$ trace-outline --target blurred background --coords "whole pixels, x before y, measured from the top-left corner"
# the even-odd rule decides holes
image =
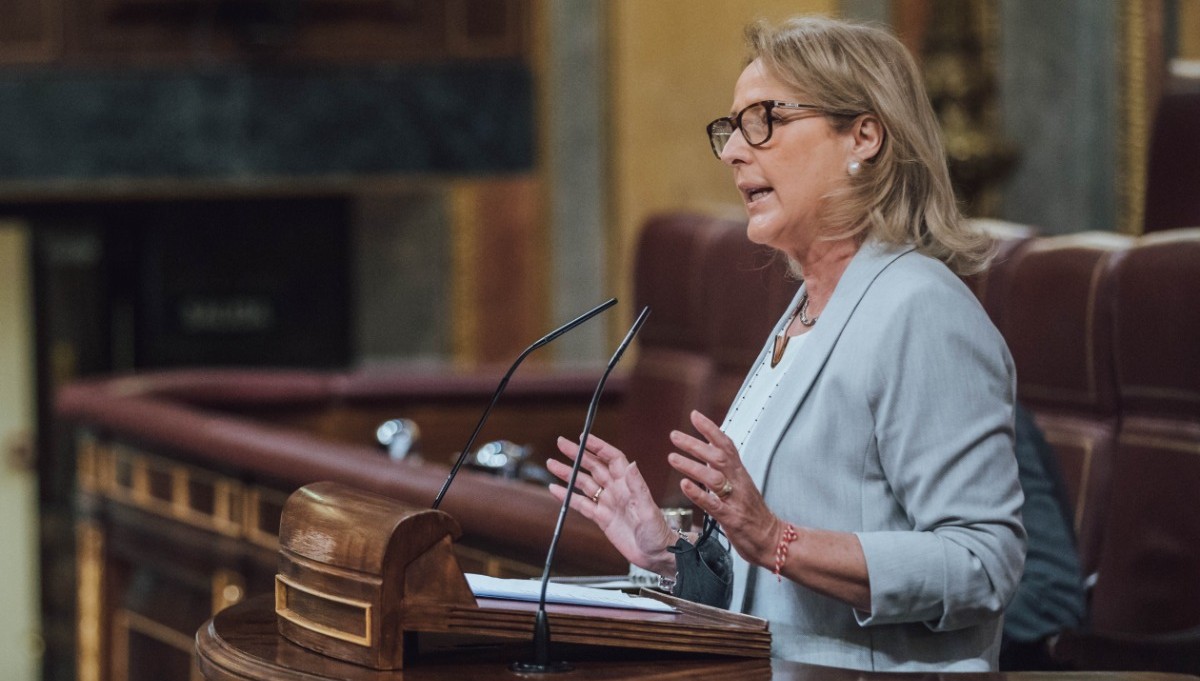
[[[704,125],[729,110],[732,86],[744,62],[741,27],[755,18],[819,12],[890,25],[918,57],[944,128],[953,172],[966,213],[1036,226],[1043,235],[1096,230],[1144,232],[1147,161],[1155,112],[1163,94],[1195,88],[1200,52],[1200,0],[608,0],[8,0],[0,11],[0,545],[0,656],[5,679],[75,679],[75,564],[63,558],[73,536],[71,501],[74,470],[49,444],[55,390],[79,378],[176,367],[283,367],[347,369],[403,364],[467,368],[509,359],[548,328],[613,295],[628,299],[636,231],[650,213],[680,208],[738,215],[741,201],[705,141]],[[625,301],[622,313],[563,338],[540,361],[581,366],[601,362],[632,316]]]

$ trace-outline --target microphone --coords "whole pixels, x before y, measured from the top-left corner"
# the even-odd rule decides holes
[[[519,355],[502,379],[465,446],[452,467],[448,476],[432,504],[432,509],[438,509],[449,487],[465,461],[474,442],[512,375],[525,358],[535,350],[547,344],[616,304],[617,298],[611,298],[554,330],[532,344]]]
[[[534,660],[530,662],[515,661],[509,666],[512,671],[524,673],[540,673],[569,671],[574,668],[570,663],[563,661],[549,662],[550,633],[546,609],[546,600],[550,574],[557,547],[562,531],[577,477],[586,449],[586,443],[591,430],[603,389],[608,377],[644,323],[651,309],[645,306],[614,353],[599,381],[588,408],[583,431],[569,480],[565,486],[566,491],[549,548],[541,581],[541,591],[535,620],[534,643]]]

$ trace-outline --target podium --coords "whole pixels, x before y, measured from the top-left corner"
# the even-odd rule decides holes
[[[580,681],[726,681],[730,679],[753,681],[864,681],[860,673],[770,659],[701,655],[629,649],[623,650],[555,643],[555,653],[573,661],[575,671],[553,675],[520,674],[509,671],[509,663],[528,652],[528,644],[498,641],[483,645],[427,645],[423,639],[420,653],[411,665],[399,670],[376,670],[340,660],[306,649],[280,636],[270,594],[263,594],[221,611],[197,631],[196,642],[200,675],[208,681],[461,681],[506,679],[517,680]]]
[[[576,669],[561,675],[533,675],[510,671],[509,663],[528,652],[537,604],[473,598],[450,547],[462,531],[451,517],[439,511],[409,508],[393,500],[332,483],[317,483],[298,490],[285,505],[280,533],[280,566],[275,595],[260,595],[219,612],[196,633],[198,669],[208,681],[430,681],[550,678],[578,681],[656,681],[745,679],[756,681],[957,681],[968,676],[976,681],[1200,681],[1194,676],[1145,672],[1104,673],[914,674],[844,670],[769,658],[770,635],[765,621],[667,598],[680,612],[670,614],[555,605],[547,605],[556,654],[570,657]]]
[[[321,481],[295,491],[284,506],[280,527],[279,571],[275,582],[275,611],[280,635],[295,645],[332,658],[376,670],[397,670],[418,663],[419,638],[425,634],[483,641],[531,641],[533,634],[537,603],[474,597],[453,553],[453,541],[462,536],[458,522],[442,511],[408,507],[394,500],[335,483]],[[767,621],[650,592],[642,592],[672,605],[677,612],[654,612],[597,607],[547,604],[546,610],[554,644],[564,643],[638,650],[764,659],[770,656],[770,634]]]

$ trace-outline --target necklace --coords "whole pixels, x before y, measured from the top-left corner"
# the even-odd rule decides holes
[[[806,327],[811,327],[817,322],[818,317],[808,318],[807,313],[809,298],[806,292],[802,298],[800,303],[790,316],[783,327],[774,338],[773,349],[770,365],[773,369],[780,363],[785,351],[790,337],[787,333],[792,323],[798,317],[801,324]]]

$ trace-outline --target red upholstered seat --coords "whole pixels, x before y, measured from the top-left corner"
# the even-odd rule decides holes
[[[1086,233],[1068,236],[1040,238],[1017,250],[1006,263],[1003,286],[992,287],[988,296],[999,296],[991,311],[1009,345],[1017,367],[1019,399],[1035,413],[1036,420],[1059,457],[1071,501],[1083,570],[1090,575],[1099,563],[1106,501],[1109,493],[1111,457],[1114,450],[1118,420],[1116,381],[1112,357],[1112,288],[1109,270],[1133,242],[1132,238],[1108,233]]]
[[[1167,668],[1175,669],[1200,653],[1190,632],[1200,632],[1200,514],[1193,510],[1200,484],[1200,231],[1174,230],[1140,239],[1105,232],[1038,238],[1019,232],[1001,238],[999,256],[989,271],[967,280],[1007,340],[1017,366],[1019,399],[1030,407],[1060,459],[1072,504],[1083,569],[1095,578],[1091,632],[1070,638],[1075,653],[1062,649],[1075,665],[1122,666],[1137,658],[1128,637],[1148,650],[1167,652],[1159,633],[1180,637]],[[744,222],[678,214],[651,219],[642,236],[636,273],[637,301],[654,306],[654,322],[645,327],[623,410],[621,446],[637,459],[658,498],[666,505],[681,501],[677,480],[665,462],[670,429],[688,429],[687,413],[697,407],[720,419],[774,322],[782,314],[798,283],[785,277],[785,263],[745,239]]]
[[[771,249],[750,242],[746,235],[744,222],[728,221],[728,226],[707,254],[705,265],[707,276],[705,297],[710,306],[706,321],[710,343],[709,353],[714,363],[714,375],[703,405],[696,406],[719,423],[724,416],[771,330],[789,303],[799,285],[798,281],[788,275],[786,260]]]
[[[1099,631],[1145,634],[1200,628],[1200,509],[1196,503],[1200,482],[1200,228],[1159,233],[1146,237],[1118,263],[1115,272],[1115,351],[1119,398],[1123,413],[1113,465],[1114,480],[1099,575],[1093,595],[1093,627]]]
[[[709,311],[703,299],[705,277],[703,265],[709,249],[728,226],[706,216],[683,212],[653,216],[644,227],[638,244],[634,286],[637,311],[648,304],[653,312],[638,337],[638,357],[630,375],[626,400],[622,408],[618,445],[637,463],[652,492],[663,505],[672,505],[682,496],[677,487],[669,485],[672,470],[665,461],[671,447],[667,434],[673,429],[688,429],[687,413],[701,403],[714,369],[709,357],[706,318]]]
[[[988,268],[963,278],[984,307],[997,328],[1003,327],[1001,317],[1004,306],[1004,295],[1009,288],[1013,261],[1020,250],[1032,242],[1037,233],[1036,229],[1028,225],[993,219],[974,218],[968,221],[972,228],[987,233],[995,240],[996,251]]]
[[[677,213],[654,217],[643,227],[634,277],[637,306],[651,305],[653,314],[639,337],[639,355],[630,377],[626,401],[622,408],[620,446],[636,460],[652,491],[663,506],[686,503],[678,486],[679,478],[664,458],[672,448],[667,437],[671,429],[693,432],[688,416],[694,408],[720,422],[765,338],[799,285],[786,277],[786,264],[770,250],[752,243],[746,237],[744,220],[732,220],[695,214]]]

